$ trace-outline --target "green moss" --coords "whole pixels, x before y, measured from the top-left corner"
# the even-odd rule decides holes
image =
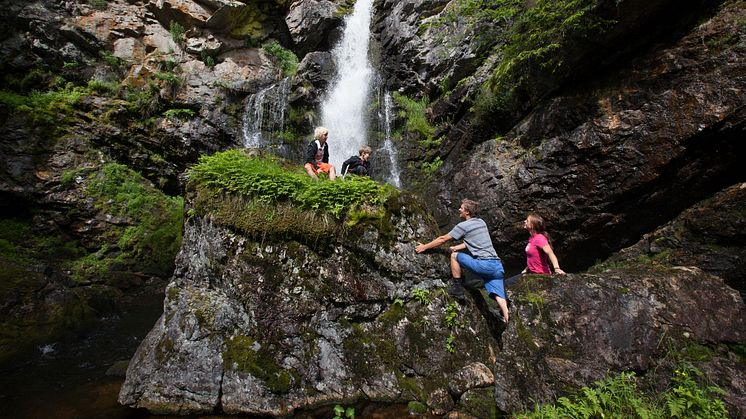
[[[690,361],[699,362],[707,362],[712,360],[714,353],[712,349],[708,347],[692,341],[688,341],[686,345],[681,351],[681,356]]]
[[[473,389],[462,395],[459,404],[462,409],[480,418],[490,419],[494,419],[498,417],[498,413],[497,406],[495,402],[494,391],[491,389],[484,388],[482,389]]]
[[[240,38],[248,38],[253,39],[262,37],[264,33],[264,23],[267,19],[267,15],[262,13],[261,9],[254,4],[251,4],[244,7],[234,9],[228,17],[229,21],[230,33],[233,37]]]
[[[223,355],[224,365],[226,369],[235,369],[249,374],[265,382],[267,386],[272,392],[280,394],[289,392],[293,385],[293,377],[289,372],[282,369],[275,363],[272,357],[272,352],[260,345],[251,337],[240,335],[226,341],[226,346]]]
[[[427,411],[427,406],[424,404],[417,401],[410,401],[408,404],[408,409],[411,413],[418,414],[425,414]]]
[[[249,157],[237,149],[208,156],[203,156],[200,161],[189,173],[190,187],[204,195],[211,195],[214,199],[223,193],[227,202],[237,196],[261,204],[269,204],[286,203],[301,210],[323,214],[328,213],[343,221],[351,211],[366,211],[372,214],[378,212],[391,190],[366,177],[354,177],[340,182],[315,181],[306,175],[300,166],[284,166],[280,160],[270,157]],[[270,211],[265,214],[266,220],[274,223],[274,216],[281,215]]]
[[[389,306],[388,310],[381,314],[378,319],[386,328],[390,327],[396,324],[405,317],[406,313],[406,307],[402,304],[398,304],[394,303]]]
[[[262,49],[263,49],[276,60],[278,65],[286,76],[291,76],[295,74],[299,63],[298,58],[293,52],[285,48],[275,40],[262,45]]]
[[[173,262],[181,242],[183,215],[183,198],[167,196],[153,186],[138,173],[123,165],[115,163],[108,163],[88,178],[85,194],[94,200],[95,207],[102,212],[127,219],[129,225],[124,227],[114,226],[109,233],[119,250],[123,252],[118,254],[107,254],[111,247],[104,247],[94,254],[87,256],[79,263],[97,268],[92,273],[99,274],[107,268],[106,263],[133,261],[144,271],[160,275],[169,275],[173,268]]]

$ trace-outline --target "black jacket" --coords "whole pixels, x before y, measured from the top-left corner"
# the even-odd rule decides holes
[[[357,156],[353,156],[343,162],[341,170],[341,174],[344,175],[349,174],[347,173],[362,175],[369,175],[370,163],[369,161],[363,161],[361,157]]]
[[[306,163],[310,163],[315,167],[313,168],[319,169],[316,165],[316,154],[318,150],[317,140],[312,140],[309,144],[307,148]],[[329,150],[328,143],[325,143],[324,152],[322,160],[323,163],[329,163]]]

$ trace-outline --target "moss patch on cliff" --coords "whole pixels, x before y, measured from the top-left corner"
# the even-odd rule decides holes
[[[293,378],[291,374],[277,365],[277,364],[271,356],[272,352],[267,350],[250,336],[239,335],[226,341],[226,345],[223,355],[224,365],[226,369],[235,369],[249,374],[265,382],[268,388],[275,393],[287,393],[293,385]]]
[[[121,164],[108,163],[98,171],[91,174],[86,180],[85,194],[94,201],[94,206],[109,223],[102,237],[107,241],[95,252],[78,259],[70,264],[74,279],[81,281],[97,277],[108,271],[115,264],[135,266],[139,269],[149,273],[164,276],[169,274],[173,269],[174,259],[181,242],[183,211],[183,198],[167,196],[153,186],[138,173]]]
[[[222,224],[235,228],[250,236],[313,239],[343,231],[345,221],[349,227],[368,220],[384,218],[386,200],[394,192],[393,188],[381,185],[368,178],[354,176],[342,181],[313,181],[300,167],[289,165],[273,157],[251,157],[238,150],[231,150],[204,157],[189,171],[189,188],[195,192],[195,210],[202,214],[209,212]]]

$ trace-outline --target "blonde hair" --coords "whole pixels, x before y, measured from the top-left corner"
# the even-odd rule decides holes
[[[329,132],[327,128],[320,126],[321,127],[316,127],[314,131],[314,138],[318,141],[321,137]]]
[[[370,154],[372,153],[372,148],[366,145],[363,145],[359,150],[359,155],[361,155],[365,153]]]

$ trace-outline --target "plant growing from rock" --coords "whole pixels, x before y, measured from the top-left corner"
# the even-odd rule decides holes
[[[424,305],[429,305],[431,301],[430,292],[428,289],[422,288],[417,288],[412,291],[412,294],[413,298],[419,302]]]
[[[299,62],[297,56],[291,51],[285,48],[277,41],[273,40],[273,41],[263,44],[262,49],[277,60],[279,67],[283,70],[283,74],[287,76],[295,75]]]

